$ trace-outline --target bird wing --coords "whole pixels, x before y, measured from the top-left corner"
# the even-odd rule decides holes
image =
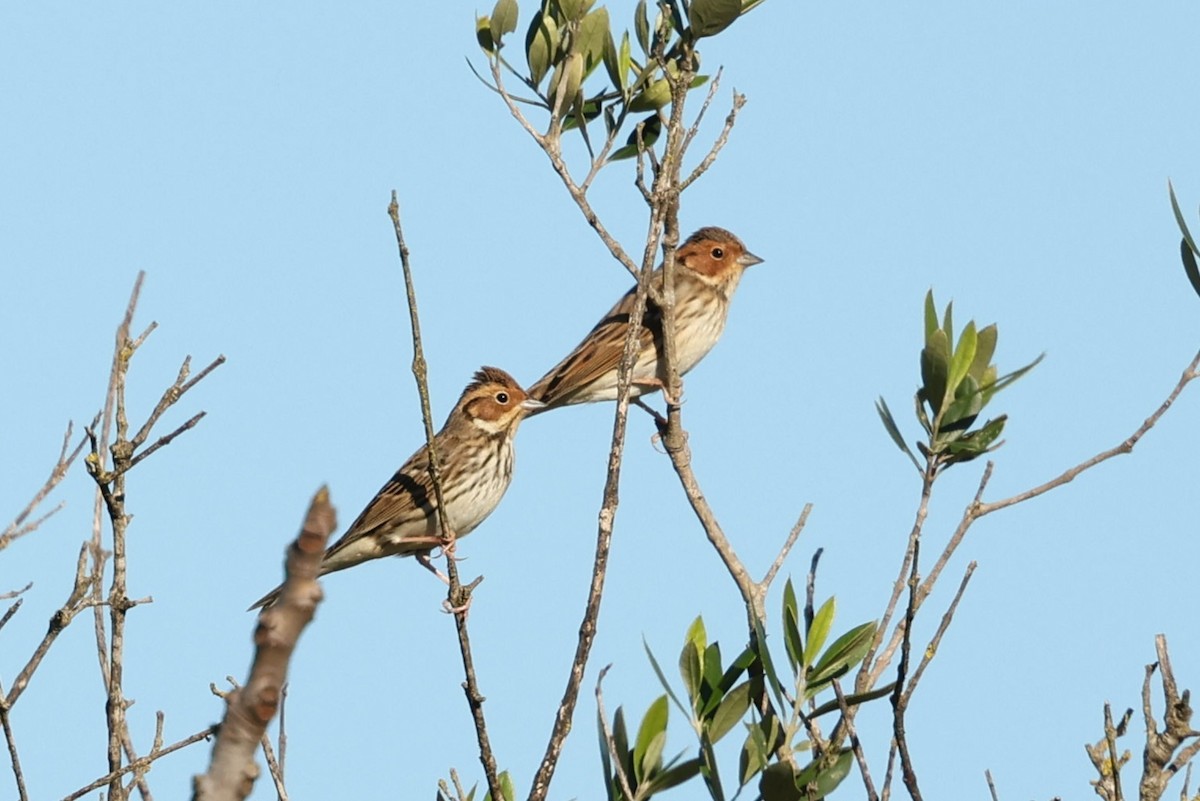
[[[573,395],[608,373],[617,369],[623,352],[630,318],[635,302],[636,286],[625,294],[576,347],[573,351],[529,389],[529,395],[551,407],[564,404]],[[638,338],[641,352],[650,349],[661,332],[661,315],[657,306],[649,298]]]
[[[380,555],[407,554],[430,550],[429,542],[414,542],[411,547],[404,547],[402,530],[419,525],[422,531],[437,505],[428,468],[428,447],[421,447],[382,487],[337,542],[328,548],[323,559],[322,575],[364,561],[356,556],[369,542]],[[399,538],[388,537],[389,532],[401,533]]]

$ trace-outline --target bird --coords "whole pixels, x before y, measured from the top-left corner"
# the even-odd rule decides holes
[[[713,348],[725,328],[730,302],[746,268],[764,261],[749,251],[737,236],[722,228],[709,226],[698,229],[676,250],[674,274],[675,283],[676,355],[680,376],[688,372]],[[636,286],[628,291],[563,360],[529,388],[529,395],[545,404],[530,414],[570,405],[617,399],[617,375],[636,295]],[[661,309],[649,296],[638,343],[639,353],[631,374],[630,398],[665,388],[667,379],[664,352]],[[652,276],[652,287],[661,292],[665,276],[661,265]]]
[[[497,368],[484,366],[474,374],[435,439],[448,525],[457,539],[468,535],[496,508],[510,484],[514,462],[514,436],[522,419],[543,405],[528,395],[510,374]],[[378,492],[340,538],[323,555],[319,576],[338,571],[385,556],[415,556],[423,566],[437,573],[428,556],[435,547],[444,546],[437,511],[437,501],[429,471],[429,445],[424,445],[413,454]],[[275,603],[282,584],[251,606],[250,610]]]

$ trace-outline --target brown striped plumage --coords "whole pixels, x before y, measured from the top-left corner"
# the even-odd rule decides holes
[[[725,326],[729,304],[745,269],[763,260],[746,250],[744,245],[732,232],[716,227],[704,227],[692,234],[676,251],[675,271],[677,360],[680,374],[690,371],[715,345]],[[546,404],[534,413],[561,406],[616,399],[617,393],[617,373],[635,297],[636,287],[628,291],[567,357],[529,388],[529,395]],[[657,390],[666,382],[665,365],[659,360],[662,349],[661,311],[649,298],[640,333],[640,355],[633,369],[631,398]],[[663,275],[661,266],[651,278],[656,287],[662,289]]]
[[[513,439],[522,418],[542,405],[529,397],[509,374],[494,367],[483,367],[466,388],[435,438],[449,525],[458,538],[467,535],[496,508],[511,481],[514,459]],[[428,469],[428,446],[421,446],[385,484],[338,541],[327,549],[321,565],[321,576],[384,556],[426,554],[439,545],[440,529],[436,511],[437,503]],[[255,603],[251,609],[272,603],[278,595],[279,587]]]

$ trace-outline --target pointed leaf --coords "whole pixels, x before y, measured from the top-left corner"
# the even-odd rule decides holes
[[[1200,296],[1200,267],[1198,267],[1194,252],[1188,244],[1187,239],[1181,239],[1181,257],[1187,278],[1195,292]]]
[[[984,382],[983,378],[985,370],[989,366],[994,355],[998,337],[998,330],[996,324],[991,324],[980,330],[977,335],[977,343],[975,355],[968,372],[981,386]]]
[[[975,324],[973,320],[967,323],[960,336],[951,361],[947,389],[948,394],[953,397],[964,377],[966,377],[974,360],[977,349],[977,334]]]
[[[658,139],[662,129],[662,119],[656,114],[652,114],[640,123],[629,136],[626,145],[614,151],[610,158],[610,162],[628,158],[636,157],[640,153],[639,140],[639,130],[640,128],[641,146],[649,150]]]
[[[550,66],[555,63],[558,52],[559,33],[557,24],[552,15],[541,14],[534,17],[526,36],[526,48],[527,60],[530,70],[530,80],[535,86],[539,85],[549,70]]]
[[[579,26],[578,35],[574,49],[584,54],[584,68],[583,77],[590,75],[603,60],[606,44],[611,46],[611,35],[608,11],[605,7],[601,7],[584,17]]]
[[[616,88],[623,91],[625,88],[632,64],[631,47],[629,32],[625,31],[623,34],[620,48],[618,54],[618,72],[619,76]]]
[[[656,110],[662,108],[671,102],[671,89],[667,78],[660,78],[648,84],[630,101],[629,110],[635,112],[643,112]]]
[[[767,678],[774,695],[776,703],[779,708],[784,707],[783,688],[776,671],[767,645],[765,632],[761,626],[761,622],[756,620],[754,626],[755,636],[754,640],[757,644],[757,656],[762,665],[764,674]]]
[[[821,657],[810,673],[808,690],[809,698],[823,686],[844,673],[858,663],[865,656],[875,632],[876,623],[872,621],[856,627],[839,637]]]
[[[661,755],[668,719],[668,710],[667,695],[661,695],[651,703],[641,722],[635,743],[633,756],[634,774],[640,783],[642,777],[648,775]],[[659,741],[653,752],[650,751],[656,738]],[[651,758],[647,758],[648,753],[652,753]]]
[[[947,304],[944,314],[942,329],[945,332],[948,342],[952,344],[954,340],[953,319],[953,314],[952,312],[953,300]]]
[[[702,667],[703,681],[701,690],[702,704],[698,712],[702,719],[708,716],[721,699],[720,684],[723,673],[719,644],[714,642],[707,648],[702,661]]]
[[[847,706],[851,707],[891,695],[895,687],[895,682],[865,693],[843,696]],[[818,706],[808,714],[810,718],[816,718],[833,711],[840,711],[839,701],[835,698]]]
[[[702,675],[702,667],[700,657],[694,641],[688,640],[684,645],[679,660],[679,667],[685,690],[691,704],[691,711],[698,711],[700,704],[700,687]]]
[[[949,433],[949,439],[954,439],[971,425],[983,407],[983,397],[979,387],[973,377],[965,375],[959,385],[953,401],[943,412],[942,434]]]
[[[819,609],[814,616],[812,624],[808,632],[808,641],[803,653],[803,662],[806,667],[811,666],[824,646],[834,619],[836,608],[836,601],[834,597],[830,597]]]
[[[558,0],[559,7],[567,20],[574,21],[581,20],[592,4],[592,0]]]
[[[721,678],[719,688],[722,695],[728,692],[738,679],[756,659],[754,652],[748,646],[730,664]]]
[[[1010,385],[1025,375],[1042,361],[1045,355],[1044,352],[1030,363],[996,380],[992,388],[993,393],[998,392]]]
[[[479,16],[476,21],[476,34],[477,42],[484,51],[491,54],[495,51],[495,44],[491,32],[491,23],[489,18],[485,16]]]
[[[938,320],[932,289],[929,289],[925,298],[924,309],[925,339],[926,345],[935,331],[939,329]]]
[[[511,777],[506,770],[497,777],[500,790],[504,797],[505,801],[514,801],[516,798],[515,789]],[[484,801],[492,801],[492,796],[490,791],[484,796]]]
[[[620,766],[627,776],[633,776],[632,754],[630,750],[627,730],[624,717],[623,708],[619,706],[614,715],[612,731],[615,754],[620,762]]]
[[[940,412],[946,398],[946,390],[948,383],[950,358],[949,343],[944,331],[938,328],[930,337],[928,343],[921,353],[921,373],[925,398],[936,417]]]
[[[785,648],[791,670],[795,673],[802,659],[803,651],[803,646],[795,611],[785,606],[783,612],[784,636]]]
[[[759,790],[763,801],[800,801],[804,798],[797,786],[799,777],[788,762],[774,762],[766,767],[763,771],[759,784]]]
[[[768,749],[765,735],[761,729],[761,723],[750,724],[747,736],[739,755],[739,787],[746,785],[753,777],[763,770],[768,760]]]
[[[876,402],[876,409],[888,433],[894,442],[910,459],[920,472],[920,466],[912,452],[904,441],[892,414],[883,397],[881,396]]]
[[[696,39],[713,36],[721,32],[735,21],[742,12],[742,0],[692,0],[689,10],[689,14],[692,34]]]
[[[653,793],[657,793],[679,785],[693,778],[700,773],[700,759],[692,759],[671,767],[664,771],[655,775],[644,784],[647,798]]]
[[[1194,255],[1200,253],[1187,225],[1175,195],[1172,182],[1168,181],[1169,193],[1170,198],[1174,215],[1181,231],[1185,242]],[[1200,292],[1200,288],[1196,291]]]
[[[620,60],[617,48],[611,32],[606,30],[603,52],[603,58],[606,70],[609,78],[614,87],[618,90],[623,89],[623,74],[621,70]]]
[[[515,31],[518,19],[518,6],[516,0],[497,0],[490,18],[491,35],[496,42],[500,42],[505,34]]]
[[[643,636],[643,645],[650,662],[655,673],[667,694],[683,714],[689,714],[689,710],[684,706],[673,692],[659,664]]]
[[[849,774],[853,764],[853,752],[849,749],[844,749],[839,754],[833,764],[820,772],[816,782],[816,792],[810,798],[817,799],[823,799],[833,792]]]
[[[709,740],[714,744],[718,742],[739,722],[745,717],[750,705],[750,683],[746,681],[736,686],[726,694],[705,727]]]
[[[644,55],[649,55],[651,50],[649,22],[647,15],[647,5],[646,0],[639,0],[635,10],[634,19],[635,36]]]
[[[605,729],[604,722],[598,707],[597,712],[597,730],[599,741],[603,774],[605,779],[604,783],[606,789],[608,801],[614,801],[616,783],[614,778],[608,740],[605,736]]]
[[[785,583],[783,594],[783,609],[785,613],[790,610],[793,616],[798,619],[799,617],[799,608],[792,581],[790,576]]]

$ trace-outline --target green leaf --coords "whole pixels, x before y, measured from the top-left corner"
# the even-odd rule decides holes
[[[667,695],[661,695],[651,703],[641,722],[635,743],[633,756],[634,774],[639,782],[652,771],[657,761],[661,756],[668,719]],[[657,740],[657,747],[653,744]]]
[[[952,306],[954,302],[950,301],[947,305],[944,315],[942,330],[945,332],[948,342],[953,343],[954,339]]]
[[[875,633],[876,623],[872,621],[856,627],[839,637],[821,657],[810,673],[808,691],[810,697],[819,689],[844,673],[859,662],[866,654]]]
[[[527,60],[530,70],[530,79],[534,86],[539,85],[554,62],[558,53],[558,45],[559,33],[557,24],[553,17],[547,14],[542,14],[534,17],[526,35],[526,48]]]
[[[767,735],[762,731],[763,722],[749,724],[747,737],[739,755],[739,787],[745,786],[752,778],[763,770],[769,760],[769,749]],[[772,734],[777,730],[777,720],[773,715],[770,719],[772,726]]]
[[[603,59],[609,79],[613,85],[619,92],[623,87],[623,82],[620,61],[615,42],[610,31],[606,31],[606,34],[604,38]]]
[[[504,797],[505,801],[513,801],[517,798],[511,777],[507,771],[503,771],[497,778],[500,790]],[[492,801],[492,796],[489,791],[485,796],[484,801]]]
[[[783,609],[785,614],[790,610],[793,616],[797,619],[799,618],[799,608],[792,581],[790,576],[785,583],[783,594]]]
[[[608,11],[605,7],[601,7],[583,18],[579,26],[577,39],[574,48],[577,52],[583,52],[585,57],[583,77],[590,75],[603,60],[606,45],[611,46],[611,35]]]
[[[688,715],[689,711],[680,701],[671,688],[659,664],[643,636],[643,645],[650,662],[655,673],[667,694],[683,714]]]
[[[948,445],[947,451],[956,456],[955,462],[967,462],[994,449],[993,444],[1001,434],[1008,415],[1001,415],[997,418],[989,421],[980,429],[969,433],[960,439]]]
[[[646,0],[639,0],[635,10],[634,19],[635,34],[640,48],[645,55],[649,55],[651,47],[649,23],[647,15],[647,5]]]
[[[764,801],[800,801],[804,797],[796,786],[798,777],[791,765],[785,762],[776,762],[769,765],[763,770],[759,785],[759,791]]]
[[[1175,195],[1172,182],[1168,181],[1169,193],[1173,211],[1178,225],[1183,235],[1184,240],[1193,254],[1200,254],[1200,253],[1187,225]],[[1200,288],[1196,291],[1200,292]]]
[[[716,35],[733,23],[742,12],[742,0],[692,0],[689,10],[690,23],[693,37],[697,39]]]
[[[769,681],[778,707],[782,708],[784,705],[783,688],[774,666],[766,640],[766,635],[760,621],[756,620],[754,624],[754,641],[757,645],[757,656],[762,665],[764,674]]]
[[[628,31],[624,31],[620,48],[618,54],[618,69],[619,81],[616,85],[616,89],[624,91],[630,71],[632,62],[630,37]]]
[[[863,704],[869,701],[889,696],[895,688],[894,682],[882,687],[863,693],[844,696],[847,706],[851,707]],[[840,711],[839,701],[835,698],[818,706],[807,714],[812,718],[816,718],[833,711]]]
[[[998,330],[996,324],[991,324],[980,330],[977,335],[977,342],[975,355],[968,372],[981,386],[984,382],[984,374],[994,355],[998,337]]]
[[[925,342],[928,343],[933,333],[939,329],[937,313],[932,289],[929,289],[925,298],[924,311],[925,335]]]
[[[750,705],[750,682],[746,681],[736,686],[726,694],[711,717],[707,722],[705,729],[711,742],[715,744],[721,740],[733,727],[745,717]]]
[[[958,386],[953,402],[943,412],[942,433],[948,436],[944,441],[949,441],[956,438],[973,423],[983,405],[983,397],[978,385],[973,377],[966,375]],[[938,439],[943,440],[943,436]]]
[[[851,749],[843,749],[830,765],[823,760],[816,760],[794,775],[794,787],[804,789],[804,791],[797,790],[797,797],[809,801],[814,801],[824,798],[832,792],[848,774],[853,763],[853,755]],[[766,801],[772,800],[763,793]]]
[[[578,52],[574,52],[557,65],[552,75],[548,89],[548,96],[552,104],[557,104],[559,96],[559,84],[565,82],[565,86],[562,92],[562,106],[559,110],[560,114],[564,114],[571,107],[579,93],[583,75],[584,56]]]
[[[802,658],[803,650],[802,639],[799,631],[799,627],[794,608],[790,608],[785,604],[783,612],[784,636],[785,648],[791,670],[796,672]]]
[[[700,687],[702,676],[702,668],[699,651],[697,650],[695,642],[689,639],[685,643],[679,659],[679,666],[685,689],[693,711],[698,710],[700,703]]]
[[[967,376],[975,357],[977,349],[977,334],[974,320],[968,322],[961,334],[950,363],[950,367],[947,390],[950,395],[956,397],[956,392],[963,379]],[[947,315],[949,315],[949,307],[947,307]]]
[[[608,741],[605,735],[605,722],[597,708],[597,730],[599,741],[603,773],[605,778],[605,785],[608,801],[615,801],[615,789],[616,783],[613,779],[612,765]]]
[[[630,101],[629,109],[634,112],[642,112],[660,109],[671,102],[671,89],[667,78],[660,78],[649,83]]]
[[[803,653],[803,662],[806,668],[813,664],[821,650],[824,646],[831,628],[836,609],[836,602],[834,597],[830,597],[820,608],[813,617],[813,621],[808,632],[808,641]]]
[[[701,689],[702,703],[698,712],[701,718],[706,717],[719,702],[721,697],[720,686],[723,674],[719,644],[714,642],[706,650],[702,662],[703,683]]]
[[[728,692],[742,674],[756,661],[756,657],[752,649],[748,645],[730,664],[720,679],[719,688],[722,695]]]
[[[950,359],[949,342],[943,330],[938,329],[933,332],[921,354],[921,368],[924,396],[936,418],[945,402],[948,382]]]
[[[498,44],[506,34],[515,31],[518,19],[518,6],[516,0],[497,0],[490,19],[491,35]]]
[[[490,54],[494,53],[495,45],[491,32],[491,23],[489,18],[485,16],[479,16],[476,21],[476,35],[477,41],[482,49],[486,52]]]
[[[620,766],[626,776],[633,776],[633,771],[632,755],[629,746],[628,735],[623,712],[623,707],[618,707],[614,715],[612,732],[615,755],[620,761]]]
[[[669,768],[661,773],[657,773],[644,784],[646,799],[652,794],[672,788],[693,778],[699,774],[701,764],[699,759],[691,759],[680,764]]]
[[[876,402],[876,409],[889,435],[900,450],[907,455],[919,472],[921,468],[915,456],[905,442],[891,412],[882,396]]]
[[[1200,267],[1198,267],[1194,252],[1190,248],[1186,239],[1181,239],[1181,257],[1187,277],[1192,287],[1197,294],[1200,295]]]
[[[1030,363],[996,380],[991,388],[992,393],[998,392],[1010,385],[1025,375],[1042,361],[1045,355],[1044,352]]]

